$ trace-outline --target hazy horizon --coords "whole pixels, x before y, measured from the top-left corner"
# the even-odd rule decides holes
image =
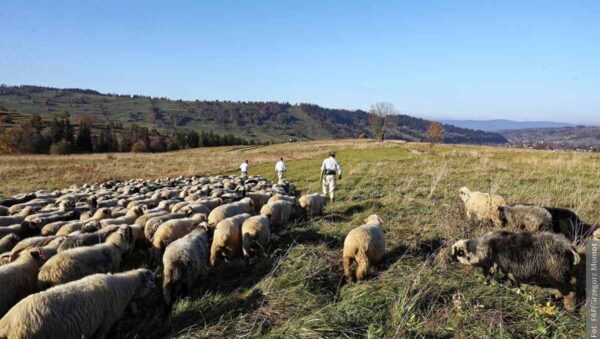
[[[299,3],[284,1],[217,3],[181,2],[160,3],[107,1],[99,4],[60,2],[30,4],[22,2],[0,3],[0,29],[5,33],[0,43],[4,55],[0,60],[0,82],[9,85],[27,84],[63,88],[86,88],[106,93],[137,94],[188,100],[208,100],[310,102],[324,107],[368,110],[372,103],[382,101],[392,102],[401,113],[436,120],[482,120],[547,121],[600,125],[600,46],[596,43],[600,30],[600,3],[589,1],[573,3],[547,2],[542,6],[522,2],[482,3],[453,3],[441,1],[395,4],[352,2]]]

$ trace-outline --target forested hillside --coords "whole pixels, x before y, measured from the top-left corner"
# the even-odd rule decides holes
[[[103,94],[93,90],[71,89],[61,89],[33,86],[10,86],[2,85],[0,89],[0,114],[4,115],[0,123],[0,128],[6,128],[20,119],[35,114],[47,118],[63,112],[68,112],[74,121],[83,116],[94,124],[105,125],[109,123],[126,125],[133,124],[151,129],[170,131],[180,130],[209,131],[219,135],[234,134],[247,140],[264,142],[273,141],[343,138],[354,138],[360,136],[371,136],[367,112],[325,108],[310,104],[295,104],[271,102],[189,101],[134,95]],[[424,140],[424,134],[430,122],[426,120],[403,115],[392,116],[388,137],[409,140]],[[445,134],[445,142],[452,143],[496,144],[505,143],[506,139],[501,134],[464,129],[444,124]]]

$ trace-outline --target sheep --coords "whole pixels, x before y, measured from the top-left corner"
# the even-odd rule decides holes
[[[168,214],[170,213],[164,210],[159,210],[161,211],[147,212],[148,213],[142,215],[135,220],[134,224],[145,225],[146,225],[147,221],[152,218]]]
[[[105,273],[118,271],[121,263],[122,255],[129,250],[132,240],[131,228],[122,226],[119,230],[109,235],[104,243],[87,247],[79,247],[60,252],[41,267],[38,277],[39,289],[43,290],[49,287],[73,281],[95,273]]]
[[[29,201],[35,198],[36,197],[34,193],[24,193],[26,194],[22,194],[16,195],[12,197],[4,197],[0,196],[0,205],[10,208],[11,206]]]
[[[153,273],[147,269],[139,269],[116,274],[97,274],[29,296],[18,303],[0,320],[0,338],[61,338],[66,339],[93,338],[105,338],[108,332],[115,321],[122,317],[125,310],[134,297],[145,297],[155,286]]]
[[[163,266],[163,296],[166,306],[171,307],[176,296],[187,293],[191,288],[200,276],[206,274],[209,255],[207,234],[205,229],[201,228],[197,228],[190,233],[183,237],[174,241],[166,247],[162,260]]]
[[[11,251],[14,247],[21,239],[18,235],[14,234],[8,234],[0,239],[0,254],[2,254]]]
[[[502,222],[502,226],[509,226],[516,230],[524,230],[533,232],[536,231],[552,231],[552,216],[549,211],[541,207],[520,205],[513,206],[501,206],[498,208],[500,221]]]
[[[25,238],[15,245],[11,251],[11,261],[18,257],[20,253],[31,248],[38,247],[42,247],[49,246],[47,247],[57,248],[63,238],[54,236],[34,236],[36,237]]]
[[[300,213],[300,207],[295,205],[287,200],[277,200],[277,201],[268,203],[261,208],[260,215],[265,215],[269,217],[270,221],[270,226],[274,227],[277,226],[284,226],[290,219],[299,215]]]
[[[152,239],[152,245],[154,253],[158,255],[162,253],[167,246],[172,242],[182,237],[190,232],[197,225],[206,220],[206,214],[196,214],[189,218],[186,218],[169,220],[160,225],[156,231]]]
[[[239,214],[246,213],[251,213],[254,208],[252,199],[248,198],[245,198],[237,202],[221,205],[212,210],[208,217],[208,222],[209,226],[213,227],[221,221],[225,219]]]
[[[501,196],[488,193],[474,192],[465,187],[462,187],[459,192],[460,197],[464,204],[467,218],[470,219],[473,217],[480,221],[491,220],[496,227],[500,227],[502,224],[499,214],[499,207],[507,204]]]
[[[84,217],[84,215],[81,215],[80,220],[83,221],[94,220],[98,221],[100,220],[112,218],[112,212],[109,208],[103,207],[104,208],[99,208],[95,211],[92,213],[90,217]]]
[[[249,218],[244,221],[241,227],[242,239],[242,245],[244,258],[248,259],[257,254],[266,252],[266,249],[270,242],[271,235],[270,232],[269,220],[268,216],[262,215],[254,216]]]
[[[558,290],[563,297],[565,309],[573,309],[576,305],[577,300],[576,273],[576,266],[580,263],[581,259],[574,246],[562,235],[546,232],[529,232],[523,231],[515,233],[503,231],[491,231],[476,239],[461,239],[452,246],[452,259],[462,264],[481,268],[487,282],[495,272],[503,272],[518,288],[521,283],[525,283]]]
[[[198,213],[202,213],[208,215],[210,214],[211,210],[208,206],[202,203],[190,203],[190,204],[182,208],[180,212],[181,212],[187,215],[190,215]]]
[[[45,225],[41,230],[41,235],[45,236],[54,235],[59,231],[61,227],[71,222],[67,221],[57,221]]]
[[[171,206],[171,213],[176,213],[180,211],[183,208],[189,204],[189,202],[187,202],[183,201],[185,202],[180,202],[176,203]]]
[[[26,207],[18,212],[18,214],[15,214],[7,216],[1,216],[0,219],[0,227],[3,226],[8,226],[17,224],[21,224],[25,219],[28,216],[33,213],[33,208],[31,207]]]
[[[586,239],[590,237],[597,227],[596,225],[591,225],[581,220],[577,214],[569,209],[561,208],[546,207],[546,208],[552,217],[552,232],[562,234],[570,240],[579,243],[585,242]]]
[[[25,220],[30,222],[36,225],[36,227],[41,228],[47,224],[59,221],[66,221],[73,220],[79,218],[79,213],[75,211],[67,211],[65,212],[57,212],[46,214],[37,214],[26,217]]]
[[[313,194],[306,194],[300,197],[299,204],[305,211],[309,216],[317,216],[323,214],[323,210],[327,200],[323,195],[319,193]]]
[[[386,249],[386,241],[381,219],[378,215],[374,214],[365,219],[364,225],[355,228],[350,231],[344,240],[343,253],[343,264],[344,274],[348,280],[354,282],[365,279],[370,267],[378,263],[384,256]],[[354,263],[356,263],[356,268],[354,268]]]
[[[241,226],[245,220],[252,216],[248,213],[244,213],[228,218],[224,219],[217,224],[213,236],[213,240],[211,245],[210,260],[211,266],[216,266],[219,260],[222,259],[228,261],[232,259],[238,254],[242,240],[241,233]]]
[[[83,228],[86,223],[91,222],[88,220],[86,221],[78,221],[70,222],[60,227],[60,228],[56,233],[55,235],[60,236],[66,236],[72,233],[72,232],[79,231]]]
[[[8,310],[20,300],[30,294],[35,292],[37,287],[37,277],[39,267],[43,265],[49,257],[56,253],[54,249],[34,248],[26,251],[16,260],[0,267],[0,286],[3,286],[0,290],[0,317],[4,315]]]
[[[260,209],[266,204],[267,204],[272,195],[270,192],[248,192],[245,196],[251,198],[254,204],[255,210],[256,213],[260,212]]]
[[[142,216],[143,212],[142,207],[137,206],[128,210],[125,216],[112,219],[105,219],[99,220],[103,228],[109,225],[130,224],[134,223],[138,217]]]
[[[56,251],[61,252],[74,248],[81,247],[90,246],[102,243],[106,240],[106,237],[120,229],[120,225],[113,225],[100,229],[99,231],[92,233],[83,233],[66,237],[66,238],[60,245]]]
[[[3,227],[0,227],[0,237],[3,237],[9,234],[15,234],[21,237],[21,238],[25,238],[36,234],[40,231],[34,224],[25,221],[19,224],[12,225]]]
[[[281,194],[275,194],[269,199],[267,203],[270,203],[283,200],[293,203],[296,203],[296,197],[292,196],[285,195]]]
[[[36,210],[41,208],[46,205],[54,202],[54,199],[44,199],[37,198],[27,202],[14,205],[9,208],[9,213],[14,214],[18,213],[23,209],[29,207]]]
[[[159,216],[148,219],[144,227],[144,234],[147,240],[151,242],[153,238],[156,231],[160,225],[169,220],[180,219],[186,217],[184,214],[178,214],[180,213],[174,214],[170,213],[168,214]]]

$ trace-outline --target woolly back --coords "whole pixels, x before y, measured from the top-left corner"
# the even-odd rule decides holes
[[[111,244],[115,246],[123,253],[127,252],[130,248],[131,244],[133,240],[132,230],[127,226],[120,226],[118,230],[111,234],[106,238],[106,243]]]

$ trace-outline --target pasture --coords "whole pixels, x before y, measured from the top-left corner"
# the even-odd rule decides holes
[[[584,311],[564,312],[561,302],[549,302],[549,291],[530,287],[519,291],[500,281],[485,286],[480,272],[439,259],[439,249],[458,238],[487,230],[473,228],[464,218],[458,199],[458,188],[467,186],[474,190],[499,193],[510,204],[522,203],[570,208],[591,223],[600,222],[600,211],[596,208],[600,202],[600,159],[598,154],[538,151],[485,147],[439,145],[431,152],[426,144],[389,142],[381,143],[363,140],[345,140],[298,143],[249,148],[230,147],[188,150],[161,154],[132,154],[57,156],[0,156],[0,193],[5,195],[42,189],[58,189],[74,184],[119,179],[235,173],[242,160],[250,160],[250,172],[275,180],[274,163],[282,155],[288,166],[287,178],[294,183],[300,193],[320,191],[319,167],[328,150],[335,150],[344,172],[343,180],[338,182],[338,201],[327,206],[325,216],[295,222],[285,227],[265,258],[248,267],[241,260],[211,270],[189,297],[176,303],[168,320],[160,313],[159,292],[144,299],[138,315],[128,315],[113,327],[110,337],[361,337],[579,337],[584,335]],[[341,253],[344,236],[372,213],[380,214],[386,230],[388,256],[366,282],[347,284],[342,280]],[[123,269],[149,265],[141,252],[126,259]]]

